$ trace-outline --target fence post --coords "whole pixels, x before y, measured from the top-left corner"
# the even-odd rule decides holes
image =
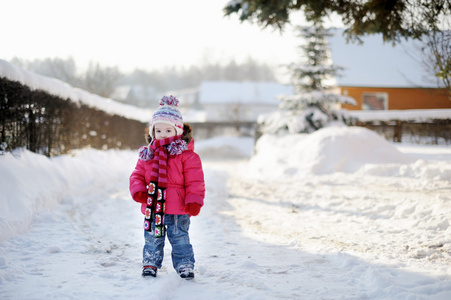
[[[401,143],[402,139],[402,122],[399,120],[397,120],[394,129],[394,142]]]

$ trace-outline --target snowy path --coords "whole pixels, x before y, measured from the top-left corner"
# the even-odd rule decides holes
[[[315,177],[301,181],[291,181],[286,178],[279,182],[257,180],[246,176],[247,164],[239,166],[219,162],[220,169],[227,169],[235,175],[229,178],[230,195],[227,203],[231,206],[227,213],[241,229],[240,235],[259,243],[260,250],[268,252],[267,260],[254,261],[262,275],[258,280],[268,284],[268,290],[274,292],[279,285],[281,290],[270,297],[298,299],[410,299],[451,299],[451,246],[448,231],[440,233],[439,228],[449,229],[451,183],[437,181],[429,185],[417,180],[409,180],[405,178],[363,177],[356,174],[336,174]],[[273,286],[270,282],[278,277],[286,282]],[[284,274],[279,277],[272,274]]]
[[[66,198],[58,209],[42,212],[34,221],[29,231],[3,242],[0,246],[0,268],[1,274],[0,299],[190,299],[249,299],[294,298],[300,285],[298,272],[302,267],[302,258],[298,260],[296,251],[277,245],[263,243],[244,237],[234,219],[223,213],[231,209],[228,203],[227,174],[223,171],[210,168],[207,162],[205,169],[208,190],[206,204],[200,217],[193,218],[191,233],[197,261],[197,277],[195,282],[187,282],[179,278],[172,269],[170,258],[170,246],[166,247],[164,266],[156,279],[141,278],[142,218],[138,205],[129,198],[126,176],[113,183],[109,189],[86,186],[85,190],[81,189],[76,194]],[[296,261],[296,265],[279,267],[277,256]],[[294,268],[297,272],[289,272],[289,268]]]
[[[188,299],[265,299],[284,298],[291,299],[299,295],[300,281],[299,271],[303,268],[304,261],[311,263],[320,258],[298,257],[298,253],[283,246],[260,242],[244,237],[234,218],[227,215],[231,208],[228,203],[227,174],[223,171],[210,168],[207,162],[205,169],[208,190],[206,204],[200,217],[193,219],[191,233],[197,261],[197,277],[195,282],[187,282],[179,278],[172,269],[170,258],[170,246],[166,247],[164,266],[156,279],[141,279],[142,217],[138,205],[130,200],[126,177],[119,180],[108,189],[87,186],[78,193],[67,198],[58,209],[43,212],[34,220],[31,229],[26,233],[15,237],[0,244],[0,270],[3,276],[0,285],[0,299]],[[297,263],[280,266],[278,258],[282,258]]]
[[[157,278],[141,278],[142,218],[138,205],[129,198],[127,178],[136,159],[134,153],[124,165],[123,175],[108,183],[108,187],[84,183],[56,209],[43,211],[35,218],[29,231],[0,243],[0,299],[451,299],[451,242],[448,238],[449,227],[451,183],[442,181],[426,185],[414,179],[336,174],[309,178],[301,182],[288,180],[279,182],[261,181],[247,176],[247,165],[245,161],[204,161],[207,189],[206,204],[199,217],[192,218],[191,235],[197,261],[195,282],[181,280],[172,269],[169,243],[167,244],[164,265]]]

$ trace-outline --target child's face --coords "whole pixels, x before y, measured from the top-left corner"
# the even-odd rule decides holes
[[[176,131],[175,127],[172,126],[167,124],[157,123],[154,127],[154,131],[155,139],[158,140],[171,137],[176,136]]]

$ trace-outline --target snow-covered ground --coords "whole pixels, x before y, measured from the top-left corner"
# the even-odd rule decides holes
[[[138,205],[131,200],[128,191],[128,178],[137,160],[137,151],[114,151],[78,150],[74,154],[49,159],[21,149],[0,156],[0,299],[451,299],[451,146],[424,146],[389,143],[370,131],[362,128],[330,127],[309,135],[263,136],[254,149],[252,139],[232,137],[198,141],[196,147],[203,160],[207,189],[205,205],[199,216],[192,218],[191,237],[196,257],[196,279],[190,282],[180,279],[172,269],[168,242],[164,265],[157,278],[142,278],[140,274],[143,239],[142,216]]]

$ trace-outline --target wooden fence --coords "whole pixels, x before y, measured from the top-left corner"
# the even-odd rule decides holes
[[[375,131],[388,140],[399,143],[401,142],[405,142],[417,144],[451,144],[451,119],[434,119],[427,122],[405,121],[399,121],[401,120],[383,122],[381,121],[369,121],[365,122],[355,121],[353,125],[364,127]]]

